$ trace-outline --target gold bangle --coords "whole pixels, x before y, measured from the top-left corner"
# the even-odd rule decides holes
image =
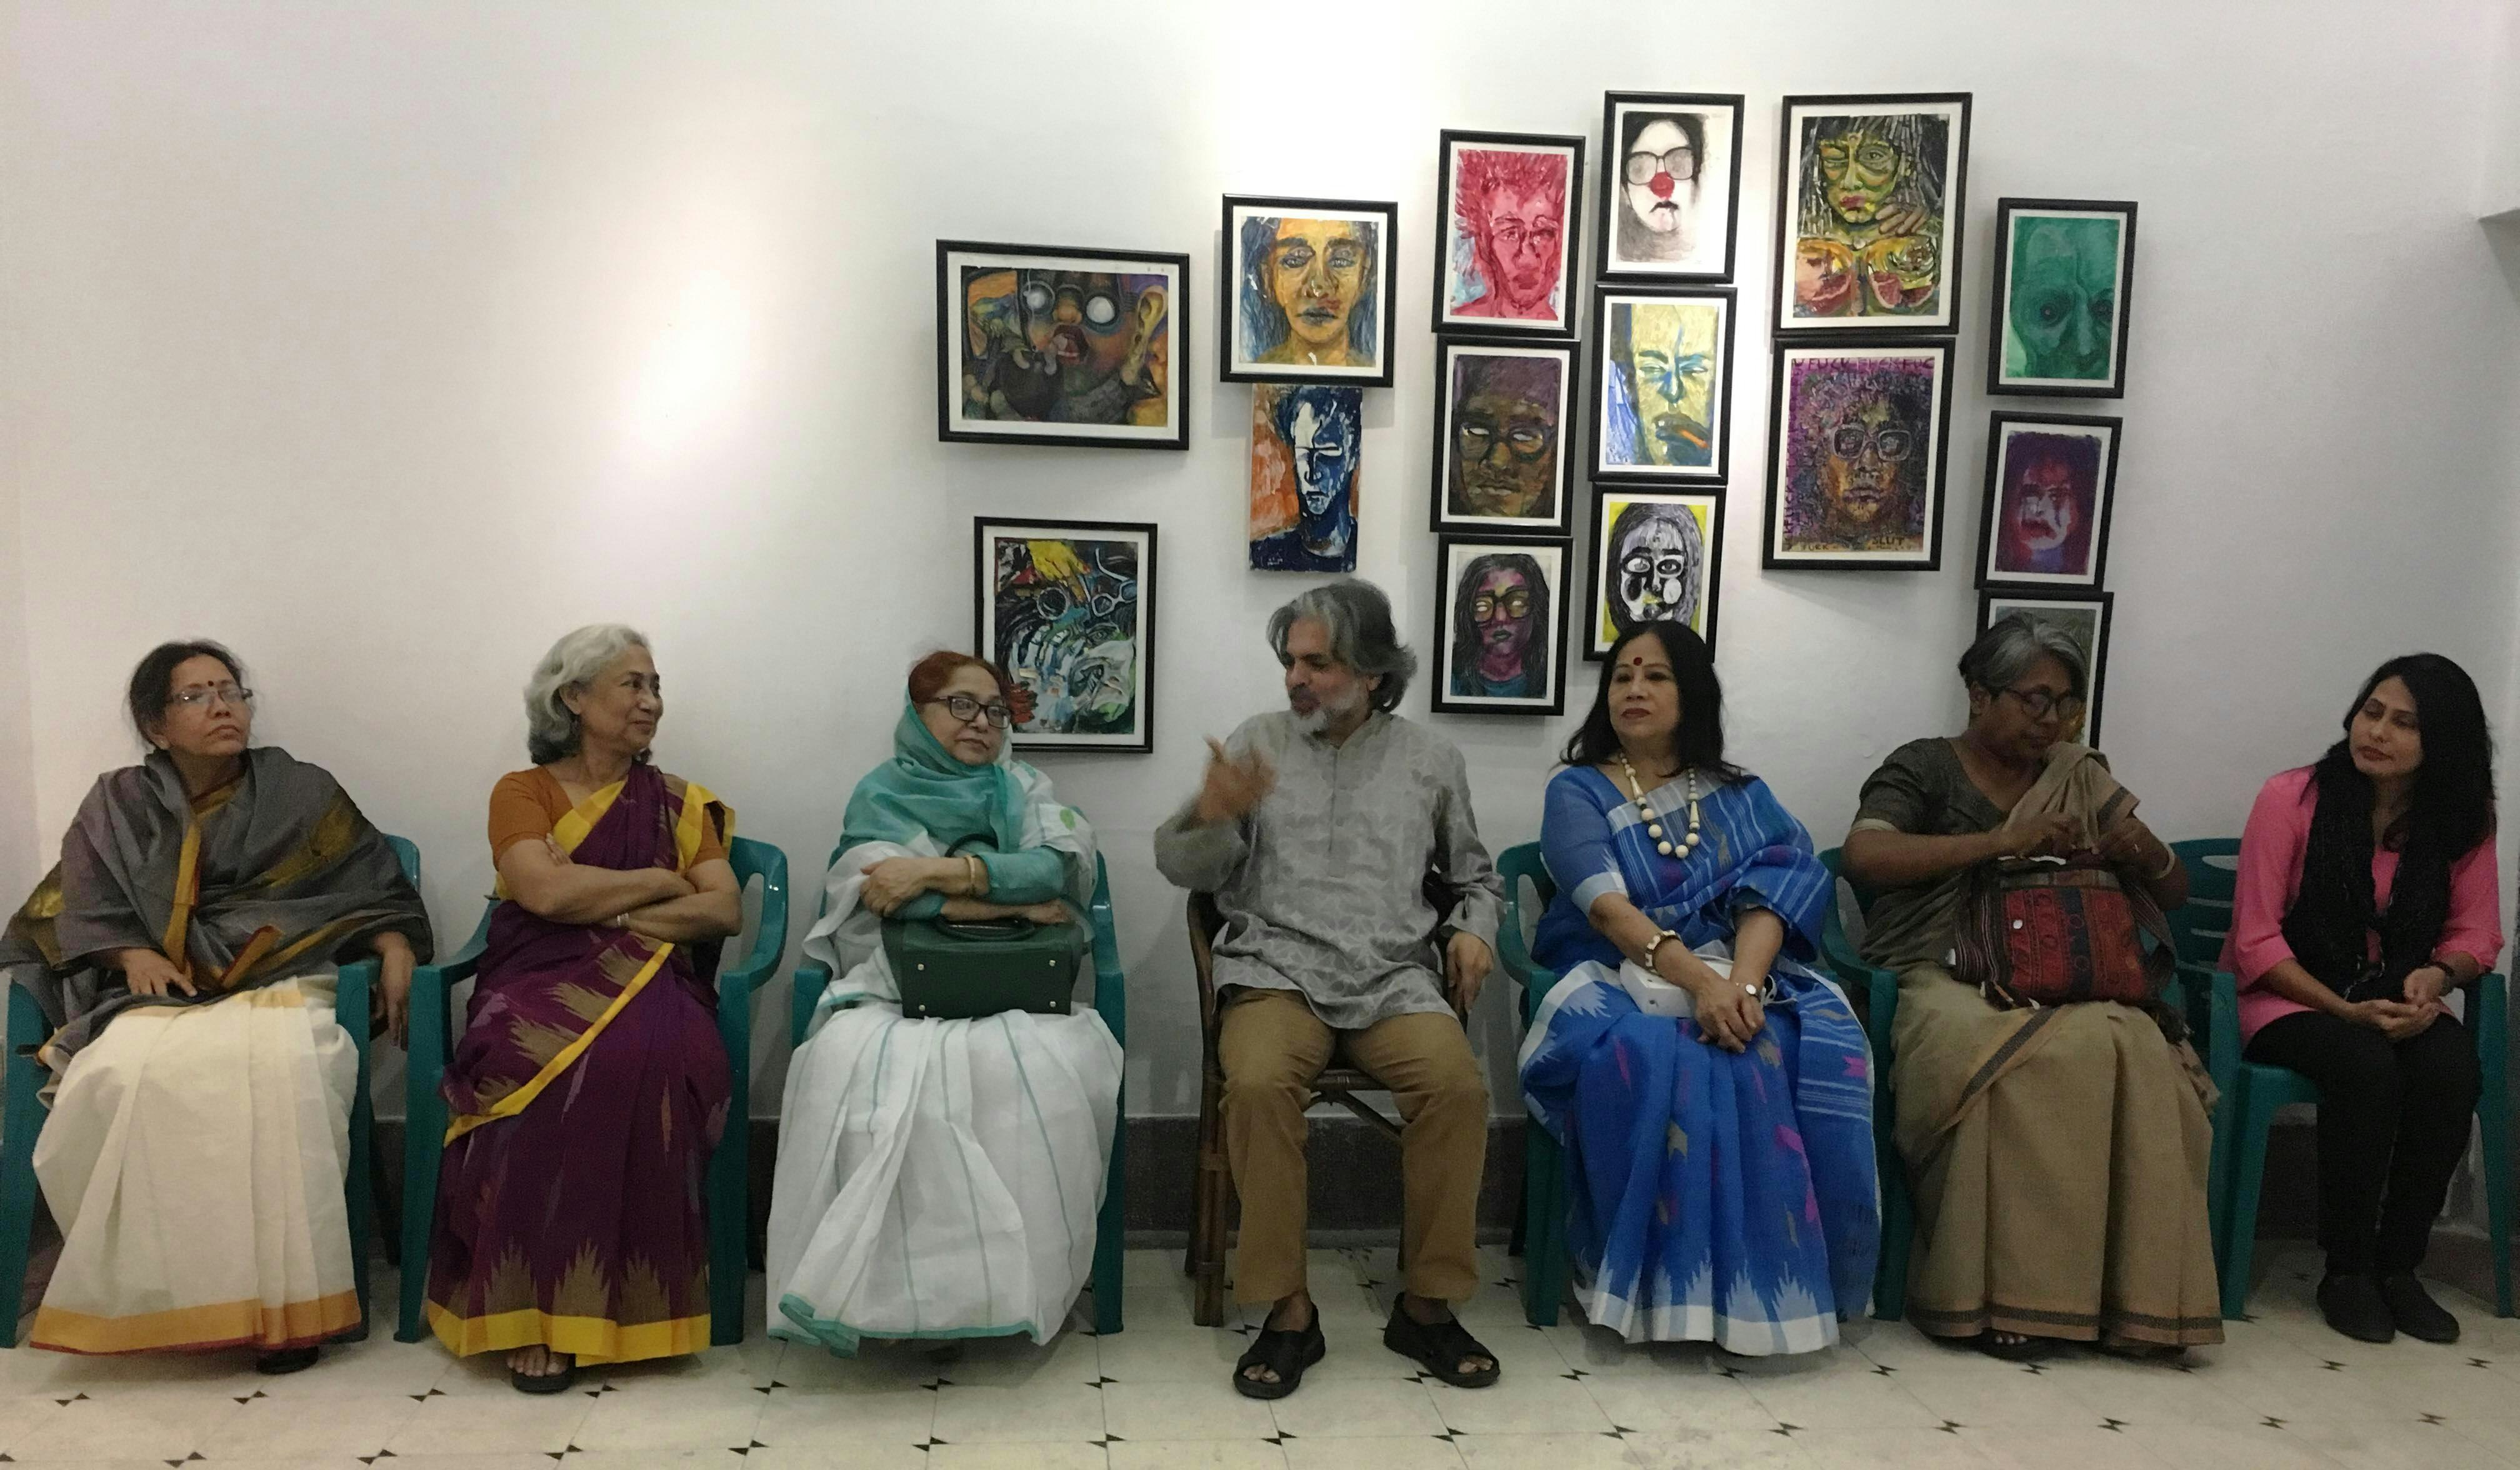
[[[986,877],[986,869],[976,855],[967,853],[962,856],[967,867],[967,896],[977,896],[982,892]]]

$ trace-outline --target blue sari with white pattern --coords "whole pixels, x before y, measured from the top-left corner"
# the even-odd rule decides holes
[[[1598,771],[1582,766],[1559,772],[1548,789],[1541,841],[1557,892],[1538,926],[1534,958],[1563,976],[1549,992],[1521,1048],[1520,1075],[1528,1111],[1567,1151],[1573,1273],[1587,1317],[1633,1340],[1709,1340],[1736,1354],[1812,1352],[1837,1341],[1839,1321],[1868,1307],[1879,1234],[1868,1041],[1841,990],[1814,968],[1822,917],[1835,890],[1804,828],[1755,778],[1700,794],[1700,846],[1685,856],[1659,855],[1633,801]],[[1778,913],[1786,930],[1758,1040],[1738,1055],[1708,1043],[1694,1021],[1642,1013],[1617,979],[1621,956],[1587,917],[1591,902],[1617,892],[1698,953],[1730,955],[1737,913],[1754,907]],[[1677,780],[1646,794],[1665,830],[1676,839],[1688,824],[1685,787]]]

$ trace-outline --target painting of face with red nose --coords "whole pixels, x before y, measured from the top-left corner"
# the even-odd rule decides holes
[[[2092,587],[2099,585],[2118,421],[2078,417],[1998,415],[1989,449],[1989,478],[1980,585]]]
[[[1740,98],[1613,92],[1606,102],[1602,140],[1606,156],[1602,191],[1599,275],[1677,280],[1729,279],[1734,227],[1733,209]]]

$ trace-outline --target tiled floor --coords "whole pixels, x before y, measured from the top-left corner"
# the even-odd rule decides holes
[[[2248,1320],[2228,1324],[2229,1341],[2172,1368],[2078,1355],[2031,1369],[1935,1346],[1901,1324],[1866,1323],[1828,1355],[1782,1360],[1732,1359],[1697,1347],[1640,1353],[1579,1325],[1530,1329],[1509,1284],[1516,1263],[1491,1255],[1491,1287],[1462,1313],[1506,1364],[1502,1386],[1466,1393],[1424,1381],[1377,1341],[1391,1287],[1389,1252],[1317,1252],[1314,1270],[1332,1352],[1296,1396],[1272,1405],[1240,1399],[1226,1381],[1241,1333],[1192,1328],[1176,1254],[1132,1253],[1127,1332],[1100,1340],[1073,1330],[1047,1349],[992,1340],[944,1366],[912,1350],[877,1350],[856,1362],[760,1338],[690,1359],[590,1372],[559,1399],[518,1396],[492,1361],[454,1362],[432,1344],[399,1345],[383,1334],[289,1379],[257,1378],[245,1358],[85,1359],[21,1350],[0,1355],[0,1463],[26,1465],[380,1467],[383,1470],[535,1470],[710,1465],[730,1470],[962,1470],[984,1466],[1109,1470],[1496,1470],[1500,1467],[1733,1467],[1783,1470],[1916,1465],[1942,1470],[2502,1470],[2520,1466],[2520,1325],[2453,1297],[2468,1333],[2455,1350],[2411,1342],[2374,1350],[2329,1334],[2310,1308],[2309,1257],[2276,1252]]]

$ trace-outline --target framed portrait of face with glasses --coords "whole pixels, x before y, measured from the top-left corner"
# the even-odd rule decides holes
[[[1575,413],[1576,344],[1446,334],[1437,338],[1438,412],[1435,417],[1430,529],[1507,535],[1563,536],[1570,528],[1575,458],[1570,444]]]
[[[1721,482],[1728,476],[1734,291],[1728,288],[1692,289],[1598,285],[1594,298],[1591,477],[1597,481]]]
[[[1583,643],[1585,660],[1598,662],[1629,630],[1649,621],[1684,621],[1713,647],[1720,578],[1722,498],[1713,493],[1684,494],[1607,484],[1597,491],[1590,543],[1593,596]]]
[[[1029,694],[1029,717],[1012,726],[1015,742],[1025,750],[1085,750],[1150,754],[1157,526],[1153,524],[985,517],[974,518],[974,649],[1003,668]]]
[[[1732,280],[1737,227],[1743,96],[1625,92],[1605,93],[1601,142],[1603,176],[1599,195],[1598,278],[1672,282],[1722,282]]]
[[[1763,564],[1768,568],[1934,570],[1940,565],[1953,345],[1950,340],[1873,339],[1779,342],[1776,350]]]
[[[2113,596],[2110,592],[2042,593],[1984,591],[1979,598],[1977,629],[1981,635],[2002,619],[2018,613],[2062,630],[2083,649],[2089,674],[2088,697],[2079,721],[2066,717],[2064,738],[2094,746],[2098,745]]]
[[[1435,713],[1551,715],[1563,713],[1565,673],[1563,656],[1568,551],[1562,542],[1439,536],[1435,641],[1438,658],[1433,674],[1430,708]]]

